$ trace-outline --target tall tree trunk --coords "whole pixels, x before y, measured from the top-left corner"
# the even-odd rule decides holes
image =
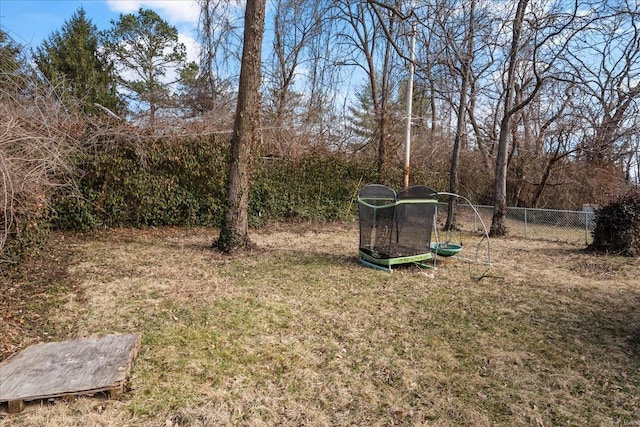
[[[504,103],[504,113],[500,125],[500,130],[496,160],[496,165],[494,193],[494,207],[491,227],[490,232],[490,236],[502,236],[506,234],[506,227],[505,223],[507,207],[506,199],[507,195],[507,165],[509,146],[509,139],[511,119],[514,113],[513,106],[513,100],[515,87],[516,67],[518,60],[519,45],[523,24],[525,10],[529,0],[519,0],[517,6],[516,14],[513,22],[512,41],[509,53],[509,61],[507,75],[506,89]]]
[[[475,28],[475,0],[471,0],[469,20],[469,25],[466,43],[466,52],[460,57],[464,58],[461,67],[461,86],[457,116],[457,123],[452,154],[449,182],[449,192],[454,194],[458,192],[459,178],[459,168],[460,146],[466,127],[467,94],[471,77],[471,66],[473,59]],[[445,225],[445,230],[451,231],[455,225],[455,220],[454,197],[450,196],[448,204],[447,217]]]
[[[228,180],[227,208],[219,237],[215,244],[219,249],[227,253],[237,249],[249,247],[251,243],[248,234],[249,179],[251,167],[251,148],[255,139],[259,120],[259,91],[261,76],[261,51],[265,17],[266,0],[248,0],[246,4],[245,15],[243,49],[237,106],[231,143],[232,147]]]

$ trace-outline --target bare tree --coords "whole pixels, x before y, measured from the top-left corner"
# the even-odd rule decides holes
[[[490,232],[492,236],[498,236],[506,234],[505,220],[507,207],[506,205],[507,187],[507,159],[509,146],[508,141],[510,130],[511,118],[516,112],[513,101],[515,88],[516,70],[520,48],[520,39],[522,34],[525,12],[529,0],[519,0],[517,4],[516,14],[513,20],[513,24],[511,43],[511,47],[509,51],[508,67],[505,87],[506,87],[504,99],[503,116],[500,125],[500,129],[496,161],[494,193],[494,209],[492,223]]]
[[[544,191],[551,187],[555,187],[554,178],[566,164],[567,158],[579,150],[582,130],[573,116],[574,108],[580,105],[580,100],[576,98],[576,87],[572,82],[555,81],[551,80],[538,94],[528,107],[521,110],[514,118],[514,125],[512,129],[512,146],[509,156],[510,204],[520,206],[537,207],[542,203]],[[522,97],[521,85],[516,85],[516,101]]]
[[[63,185],[70,185],[70,171],[72,167],[72,158],[77,152],[78,145],[77,141],[83,129],[82,115],[66,108],[62,100],[67,90],[62,83],[58,85],[40,82],[31,76],[13,74],[10,80],[6,80],[0,88],[0,115],[3,119],[0,126],[0,255],[12,238],[22,234],[38,231],[49,203],[53,194]],[[6,261],[5,257],[0,256],[0,262]]]
[[[602,11],[598,20],[578,37],[572,49],[568,54],[568,64],[571,73],[578,81],[578,87],[585,96],[585,103],[576,113],[578,118],[593,130],[590,138],[584,142],[584,153],[592,168],[598,168],[604,164],[617,162],[628,154],[631,147],[631,138],[640,131],[636,118],[640,111],[638,104],[640,97],[640,18],[636,10],[629,10],[623,3],[622,8]]]
[[[455,36],[447,37],[448,45],[452,47],[451,51],[455,57],[451,59],[452,64],[451,68],[459,73],[460,82],[459,97],[456,112],[457,114],[455,135],[452,150],[451,163],[449,177],[449,193],[458,193],[459,177],[459,172],[460,146],[466,134],[466,114],[468,107],[468,94],[471,83],[472,74],[471,69],[474,57],[475,45],[476,10],[476,0],[470,0],[467,11],[466,3],[462,5],[462,10],[467,22],[460,27],[464,28],[460,47],[455,46],[458,37]],[[455,221],[454,198],[455,197],[451,196],[448,203],[447,216],[445,227],[446,230],[450,230],[454,227]],[[449,32],[444,24],[445,34]]]
[[[365,73],[367,81],[367,92],[370,96],[372,121],[373,126],[371,141],[377,145],[377,161],[379,178],[380,182],[387,182],[391,179],[392,173],[390,166],[391,155],[394,149],[389,130],[392,123],[390,119],[390,103],[394,91],[397,87],[391,76],[396,64],[394,60],[398,57],[393,55],[394,45],[392,38],[398,37],[400,27],[397,23],[398,15],[395,8],[385,8],[382,19],[380,12],[370,3],[341,0],[335,4],[338,16],[346,23],[344,31],[340,35],[342,48],[352,53],[351,57],[347,64],[358,68]]]
[[[275,4],[273,19],[274,34],[272,45],[272,55],[265,66],[266,82],[265,106],[269,113],[268,126],[272,128],[272,134],[275,140],[275,147],[281,157],[294,154],[300,146],[293,141],[298,131],[300,123],[298,119],[304,116],[303,110],[305,94],[302,92],[305,81],[303,70],[310,61],[307,51],[314,38],[319,37],[323,16],[323,5],[322,1],[278,0]]]
[[[569,43],[584,27],[580,25],[575,25],[578,17],[578,4],[572,4],[568,10],[562,1],[551,4],[532,3],[528,0],[518,0],[514,17],[510,22],[511,26],[510,46],[506,62],[503,102],[496,156],[494,192],[494,207],[490,235],[499,236],[506,234],[507,190],[507,174],[510,140],[512,133],[512,122],[515,115],[530,104],[536,97],[545,82],[552,74],[557,61],[566,50]],[[520,91],[516,84],[518,77],[523,73],[529,73],[528,86]]]
[[[247,0],[245,14],[243,48],[238,97],[233,133],[231,142],[232,146],[229,175],[228,179],[227,206],[219,237],[214,244],[224,252],[231,252],[238,249],[249,247],[251,243],[248,234],[249,181],[251,161],[251,149],[254,143],[259,125],[260,107],[260,98],[259,93],[261,78],[261,57],[265,18],[266,0]]]
[[[201,114],[214,111],[218,113],[227,109],[229,104],[233,101],[230,88],[237,78],[236,68],[240,60],[240,47],[236,40],[240,38],[240,28],[230,2],[223,0],[198,0],[200,11],[198,27],[198,38],[201,43],[198,74],[191,98],[196,110]]]
[[[307,70],[305,91],[306,95],[306,103],[302,122],[306,128],[312,130],[314,139],[317,145],[334,149],[341,148],[344,135],[344,126],[335,126],[340,119],[340,108],[339,97],[347,98],[341,89],[344,80],[342,76],[342,69],[334,64],[341,61],[340,54],[334,47],[337,23],[329,17],[329,8],[325,2],[320,2],[323,8],[317,12],[322,18],[318,21],[316,35],[308,42],[307,51],[308,62],[304,68]]]

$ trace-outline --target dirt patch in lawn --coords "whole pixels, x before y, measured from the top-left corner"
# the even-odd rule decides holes
[[[19,266],[5,264],[0,266],[0,361],[19,350],[35,343],[74,336],[78,334],[75,316],[72,312],[64,323],[56,322],[52,317],[68,300],[83,301],[85,291],[79,286],[79,279],[69,274],[69,266],[77,260],[78,253],[75,249],[81,240],[70,234],[55,234],[44,246],[28,255]]]

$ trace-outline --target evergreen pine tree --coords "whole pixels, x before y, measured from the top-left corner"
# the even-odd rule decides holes
[[[71,99],[80,101],[84,111],[90,114],[96,111],[96,103],[116,113],[120,112],[124,105],[117,95],[116,82],[112,64],[101,55],[97,27],[86,16],[85,10],[81,7],[72,16],[70,20],[64,23],[61,30],[53,32],[34,53],[34,60],[44,77],[49,81],[54,83],[63,82],[66,92]]]
[[[15,78],[17,74],[24,74],[24,60],[22,56],[22,47],[18,44],[4,31],[0,29],[0,89],[4,88]]]
[[[154,11],[140,8],[137,14],[120,15],[118,21],[111,21],[113,28],[100,34],[105,52],[117,62],[119,83],[126,91],[129,98],[148,114],[149,123],[152,128],[161,109],[172,106],[175,100],[176,83],[180,81],[181,77],[193,76],[197,65],[186,63],[186,46],[179,42],[177,29],[166,22]]]

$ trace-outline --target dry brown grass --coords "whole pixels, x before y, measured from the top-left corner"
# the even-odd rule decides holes
[[[225,257],[209,249],[216,232],[204,229],[118,230],[74,238],[67,279],[78,284],[47,313],[53,323],[70,325],[78,336],[120,332],[143,332],[143,345],[133,370],[130,391],[120,401],[91,398],[32,405],[25,413],[0,420],[1,426],[95,426],[336,425],[540,425],[637,425],[640,421],[640,267],[636,260],[601,257],[585,254],[577,247],[559,243],[505,239],[492,241],[494,265],[480,282],[470,277],[468,265],[456,259],[440,260],[438,270],[400,269],[390,274],[360,267],[356,260],[358,225],[306,225],[277,226],[251,234],[261,249],[245,256]]]

